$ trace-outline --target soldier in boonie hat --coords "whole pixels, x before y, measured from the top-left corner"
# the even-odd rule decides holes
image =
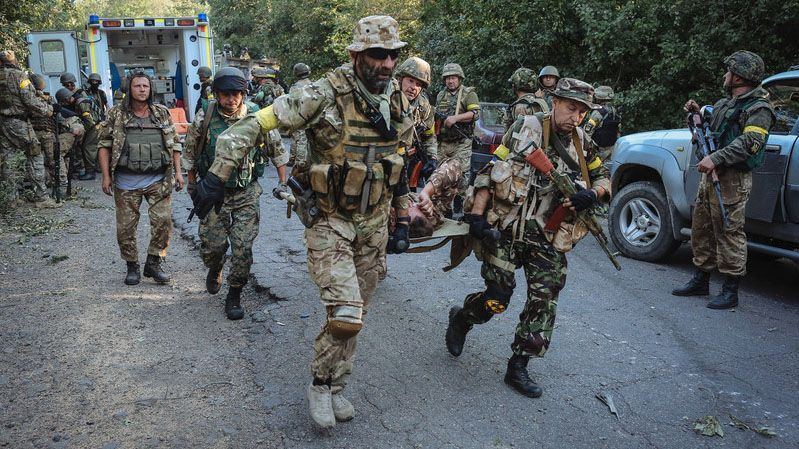
[[[600,109],[599,105],[593,103],[594,95],[594,88],[588,83],[572,78],[563,78],[558,81],[555,91],[551,95],[558,97],[573,100],[581,103],[585,105],[590,109]]]

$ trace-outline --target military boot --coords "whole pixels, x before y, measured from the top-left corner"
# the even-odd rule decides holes
[[[331,386],[331,398],[332,408],[336,421],[343,422],[352,420],[354,416],[354,406],[342,395],[343,387],[339,386]]]
[[[217,268],[209,268],[206,278],[206,289],[208,293],[212,294],[216,294],[220,291],[222,283],[222,267]]]
[[[712,298],[712,299],[707,305],[708,308],[715,309],[727,309],[735,307],[738,305],[738,290],[741,277],[731,276],[726,276],[720,293]]]
[[[124,283],[127,285],[135,285],[139,284],[140,280],[140,267],[138,262],[131,262],[126,262],[127,266],[127,272]]]
[[[148,254],[144,268],[143,273],[145,277],[153,278],[154,281],[160,284],[165,284],[170,282],[170,278],[163,270],[160,264],[162,259],[158,256]]]
[[[230,287],[225,300],[225,313],[228,320],[239,320],[243,318],[244,312],[240,304],[240,295],[243,287]]]
[[[449,322],[445,336],[446,346],[450,354],[457,357],[462,353],[466,335],[472,327],[472,325],[468,323],[463,315],[463,309],[458,306],[454,306],[450,309],[449,316]]]
[[[537,398],[541,396],[543,391],[530,377],[527,370],[527,365],[529,361],[530,357],[521,355],[514,354],[508,361],[506,374],[504,379],[505,383],[523,395],[533,398]]]
[[[315,380],[309,385],[307,393],[308,397],[310,414],[314,422],[323,428],[328,429],[333,428],[336,422],[336,418],[333,410],[331,389],[330,385]]]
[[[701,296],[709,294],[709,285],[710,273],[701,270],[697,268],[694,273],[694,275],[690,281],[682,287],[672,290],[672,295],[677,296]]]
[[[80,180],[85,181],[90,180],[94,180],[96,179],[96,175],[93,169],[89,171],[86,171],[81,175],[77,178]]]

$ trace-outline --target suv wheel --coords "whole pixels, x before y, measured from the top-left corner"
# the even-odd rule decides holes
[[[645,261],[658,261],[670,255],[683,243],[673,237],[671,213],[663,186],[658,183],[647,181],[638,181],[625,186],[612,199],[609,210],[608,225],[610,236],[614,244],[624,256]]]

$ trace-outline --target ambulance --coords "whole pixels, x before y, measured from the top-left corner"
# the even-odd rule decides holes
[[[153,79],[152,87],[155,101],[165,105],[175,111],[182,109],[189,123],[193,119],[195,106],[200,96],[200,81],[196,70],[203,65],[214,70],[214,54],[213,37],[207,15],[201,12],[197,17],[127,18],[101,18],[95,14],[90,16],[83,32],[67,31],[45,31],[28,33],[27,40],[29,51],[29,67],[34,72],[44,75],[48,82],[49,92],[54,94],[61,86],[59,79],[62,74],[69,72],[77,77],[81,85],[87,85],[88,74],[98,73],[102,80],[101,88],[105,90],[109,101],[119,102],[123,97],[122,87],[127,75],[134,71],[144,71]]]

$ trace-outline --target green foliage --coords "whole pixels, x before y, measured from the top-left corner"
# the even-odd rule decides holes
[[[24,35],[33,30],[56,29],[69,19],[69,13],[72,9],[72,0],[21,0],[13,2],[9,0],[0,0],[0,49],[10,49],[16,52],[18,61],[23,62],[27,54],[27,48]]]

